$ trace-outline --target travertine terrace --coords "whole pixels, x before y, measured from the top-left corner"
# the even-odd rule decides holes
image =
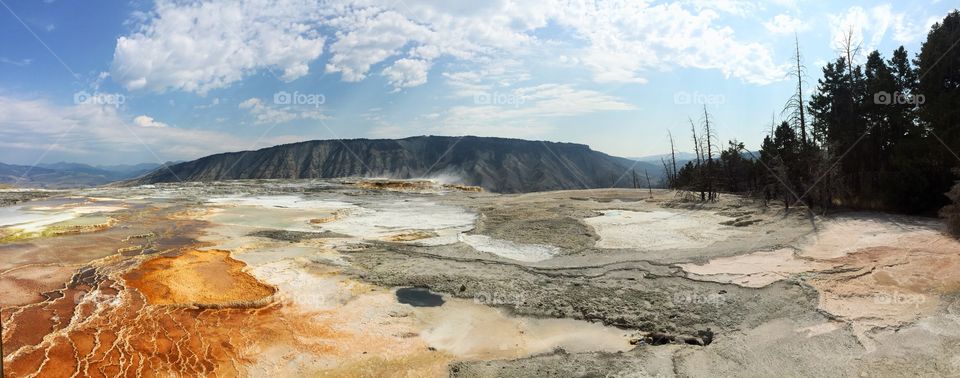
[[[960,374],[960,272],[960,244],[943,234],[938,220],[865,213],[845,213],[817,216],[767,207],[730,195],[713,204],[688,203],[674,192],[619,189],[501,195],[423,181],[306,180],[153,185],[41,193],[28,201],[0,208],[0,297],[5,373],[10,376],[449,376],[729,376],[733,375],[944,376]],[[400,302],[397,288],[422,287],[443,298],[442,305],[423,308]]]

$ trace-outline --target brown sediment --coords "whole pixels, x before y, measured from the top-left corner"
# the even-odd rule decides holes
[[[132,271],[124,275],[127,284],[141,292],[152,305],[178,305],[202,308],[259,307],[269,303],[277,288],[262,283],[243,270],[246,265],[241,261],[231,258],[228,251],[216,250],[199,251],[195,250],[188,250],[179,255],[170,257],[162,256],[148,260]]]
[[[171,213],[168,217],[171,219],[182,220],[194,220],[199,219],[203,217],[212,213],[214,209],[204,208],[190,208],[184,209]]]
[[[941,306],[945,296],[953,296],[960,292],[960,243],[928,225],[897,224],[868,218],[839,222],[828,227],[813,244],[803,249],[801,254],[836,265],[836,269],[815,274],[807,282],[820,292],[819,309],[851,324],[859,340],[870,350],[875,346],[865,334],[876,329],[896,329],[936,313]]]
[[[688,277],[708,281],[731,283],[746,287],[752,287],[757,288],[766,286],[780,280],[786,279],[796,274],[829,269],[841,264],[797,258],[792,248],[783,248],[772,251],[761,251],[743,255],[715,258],[702,265],[694,264],[683,264],[679,266],[688,273]]]
[[[122,254],[131,252],[135,252],[143,250],[146,247],[143,245],[133,245],[135,246],[122,247],[117,249],[117,253]]]
[[[434,351],[412,352],[408,355],[392,359],[385,359],[381,357],[372,357],[341,365],[334,369],[320,371],[318,375],[336,377],[438,377],[447,375],[446,365],[438,362],[442,353]]]
[[[365,180],[356,183],[355,185],[361,188],[368,189],[391,190],[398,190],[402,191],[413,190],[424,190],[433,188],[434,182],[423,180]]]
[[[808,282],[821,292],[820,308],[842,319],[853,322],[867,328],[895,326],[911,322],[935,312],[940,304],[942,296],[960,292],[960,250],[954,242],[950,244],[918,245],[914,247],[872,247],[848,253],[844,256],[830,261],[842,264],[846,269],[833,273],[819,275]]]
[[[443,187],[448,189],[452,189],[467,192],[483,192],[483,188],[479,186],[475,186],[456,184],[444,184]]]
[[[315,224],[322,224],[327,223],[338,220],[344,217],[347,212],[342,209],[341,210],[337,210],[332,214],[328,216],[310,219],[308,223]]]
[[[54,225],[47,228],[43,234],[46,236],[59,236],[75,234],[87,233],[103,231],[117,224],[117,220],[109,217],[106,222],[94,224],[60,226]]]
[[[76,267],[51,265],[49,266],[26,266],[9,270],[0,274],[0,306],[5,307],[23,305],[42,301],[45,297],[41,294],[61,289],[76,271]]]
[[[24,241],[28,241],[35,238],[36,238],[42,235],[36,232],[26,232],[19,229],[9,228],[5,229],[0,229],[0,243],[12,243]]]
[[[414,231],[393,235],[388,237],[387,240],[392,241],[412,241],[430,238],[439,236],[435,232],[427,231]]]
[[[152,238],[156,236],[153,232],[149,232],[147,233],[131,235],[126,237],[121,241],[125,242],[128,242],[134,239],[145,239]]]
[[[819,309],[835,318],[851,324],[859,335],[876,328],[899,327],[936,313],[944,297],[960,293],[960,243],[941,232],[935,223],[911,218],[884,218],[880,216],[867,214],[832,220],[820,231],[798,247],[796,253],[790,248],[769,252],[760,252],[713,259],[703,265],[685,264],[680,265],[691,278],[730,283],[748,287],[759,287],[787,277],[798,276],[819,291]]]
[[[151,207],[147,207],[140,211],[114,213],[110,216],[125,227],[112,227],[98,232],[74,234],[51,238],[36,238],[5,243],[0,242],[0,271],[27,265],[44,265],[48,264],[69,265],[82,265],[115,254],[118,249],[131,246],[121,240],[132,234],[155,233],[156,237],[151,239],[150,246],[158,250],[178,249],[188,245],[195,245],[207,223],[205,221],[188,219],[170,219],[168,211]]]

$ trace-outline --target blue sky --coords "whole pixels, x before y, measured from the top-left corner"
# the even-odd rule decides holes
[[[0,0],[0,162],[22,164],[63,161],[106,164],[187,160],[219,152],[250,149],[303,140],[338,138],[387,138],[420,135],[480,135],[584,143],[597,150],[621,156],[642,156],[667,152],[667,129],[674,133],[681,149],[690,149],[688,117],[698,120],[707,104],[722,140],[737,138],[755,149],[794,88],[787,76],[796,33],[808,73],[806,89],[814,89],[822,64],[837,57],[836,41],[843,32],[852,31],[866,53],[877,48],[886,56],[900,44],[915,55],[930,26],[957,5],[946,1],[881,2],[696,0],[673,2],[563,0],[459,2],[416,0],[359,0],[325,1],[284,0],[132,1]]]

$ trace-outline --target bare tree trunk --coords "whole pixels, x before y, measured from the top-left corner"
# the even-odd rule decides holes
[[[667,184],[669,188],[674,189],[676,185],[675,184],[675,180],[676,179],[672,178],[670,169],[667,164],[664,158],[662,157],[661,156],[661,161],[664,169],[665,175],[665,177],[667,177],[668,182]]]
[[[707,111],[706,105],[704,105],[704,122],[707,154],[706,157],[706,181],[708,197],[711,201],[715,199],[713,180],[713,174],[712,170],[713,166],[712,151],[712,131],[710,125],[709,113]]]
[[[803,91],[802,87],[803,81],[803,70],[801,62],[801,57],[799,47],[798,37],[795,32],[795,49],[797,85],[798,106],[800,127],[801,127],[801,139],[804,146],[806,146],[807,140],[805,113],[803,103]]]
[[[854,41],[853,25],[850,25],[849,29],[842,35],[842,44],[840,47],[841,53],[845,56],[848,70],[848,79],[852,89],[853,86],[853,67],[854,65],[853,60],[860,52],[863,44],[859,41]]]
[[[697,175],[696,190],[699,190],[701,195],[701,201],[705,200],[705,193],[703,189],[703,172],[702,163],[703,159],[702,155],[702,151],[698,137],[697,138],[696,128],[692,120],[688,118],[689,122],[690,122],[692,135],[696,157],[696,173]]]
[[[674,187],[677,179],[677,171],[676,160],[674,140],[671,133],[668,129],[668,134],[670,139],[671,151],[672,171],[670,177],[671,183],[670,187]]]
[[[647,170],[645,169],[644,171],[647,183],[649,194],[650,198],[653,198],[652,187]]]

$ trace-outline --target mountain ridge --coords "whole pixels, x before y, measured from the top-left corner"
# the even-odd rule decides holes
[[[183,181],[209,181],[243,179],[290,179],[356,177],[382,177],[402,179],[425,178],[442,178],[455,183],[480,186],[490,191],[509,193],[551,190],[634,186],[632,177],[627,177],[631,167],[642,173],[644,168],[656,175],[660,170],[651,164],[612,156],[593,150],[584,144],[473,136],[454,137],[442,136],[416,136],[399,139],[349,139],[315,140],[284,144],[255,150],[220,153],[160,168],[139,178],[120,184],[133,185]]]

